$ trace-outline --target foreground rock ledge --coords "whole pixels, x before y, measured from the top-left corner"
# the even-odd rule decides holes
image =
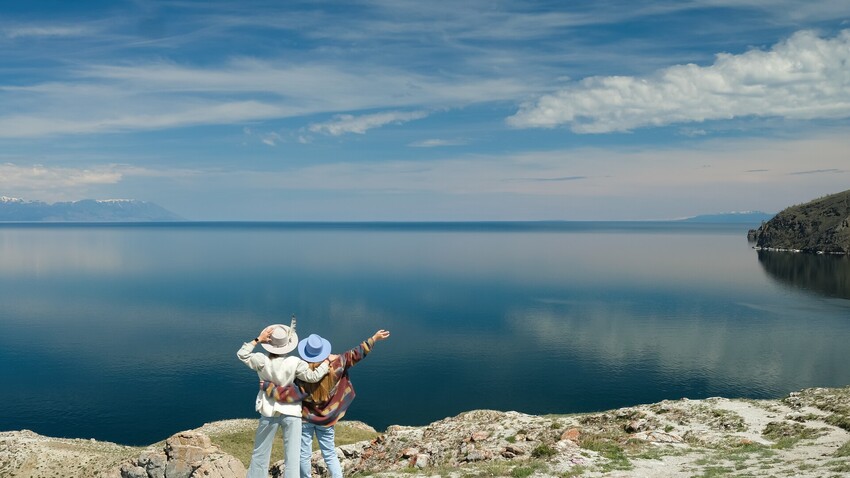
[[[420,427],[391,426],[379,438],[336,448],[346,474],[394,477],[425,476],[536,476],[687,477],[698,476],[753,476],[850,477],[850,387],[834,389],[816,388],[796,392],[781,400],[708,399],[667,401],[592,414],[535,416],[514,412],[476,410]],[[103,476],[113,478],[226,478],[246,476],[242,462],[224,452],[204,433],[212,424],[193,431],[177,433],[162,444],[142,450],[101,442],[47,438],[30,432],[0,432],[0,476],[18,477],[59,476]],[[318,452],[313,455],[314,477],[326,473]],[[232,421],[247,431],[252,431],[255,420]],[[271,476],[282,476],[282,461],[271,468]]]

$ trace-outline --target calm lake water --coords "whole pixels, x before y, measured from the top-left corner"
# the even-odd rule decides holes
[[[255,417],[256,375],[235,358],[236,350],[269,323],[287,322],[296,313],[300,337],[316,331],[330,340],[338,353],[352,347],[381,327],[393,334],[350,372],[358,393],[347,417],[365,421],[380,429],[392,424],[420,425],[478,407],[540,414],[584,412],[670,399],[716,396],[774,398],[804,387],[850,385],[850,265],[849,258],[755,252],[746,241],[746,226],[672,223],[488,223],[482,224],[365,224],[1,225],[0,241],[0,430],[30,429],[45,435],[104,439],[127,444],[149,444],[184,429],[225,418]]]

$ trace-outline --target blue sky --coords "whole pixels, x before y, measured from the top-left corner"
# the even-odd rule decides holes
[[[53,202],[83,199],[132,198],[153,201],[191,220],[623,220],[662,219],[728,211],[759,210],[770,212],[850,187],[850,1],[718,0],[666,1],[287,1],[36,1],[0,3],[0,195]]]

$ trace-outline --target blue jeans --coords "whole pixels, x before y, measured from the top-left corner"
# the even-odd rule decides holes
[[[301,417],[281,415],[273,417],[260,417],[255,436],[254,447],[249,468],[247,474],[247,478],[269,478],[269,462],[274,438],[278,427],[283,427],[284,456],[285,462],[284,478],[298,478],[299,470],[299,463],[296,459],[299,453],[301,429]]]
[[[301,431],[300,474],[301,478],[311,478],[312,437],[315,433],[325,463],[332,478],[342,478],[342,469],[337,455],[335,450],[334,431],[334,426],[327,427],[316,425],[303,421]]]

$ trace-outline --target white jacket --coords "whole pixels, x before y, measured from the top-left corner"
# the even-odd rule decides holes
[[[310,369],[307,362],[295,356],[281,356],[271,359],[266,353],[252,353],[255,346],[249,342],[244,344],[237,352],[237,357],[250,368],[256,371],[260,379],[272,382],[281,386],[285,386],[293,382],[295,378],[307,382],[315,383],[322,379],[328,372],[328,366],[327,361],[314,370]],[[301,402],[287,403],[280,403],[260,391],[257,396],[255,408],[262,416],[271,417],[278,415],[301,416]]]

